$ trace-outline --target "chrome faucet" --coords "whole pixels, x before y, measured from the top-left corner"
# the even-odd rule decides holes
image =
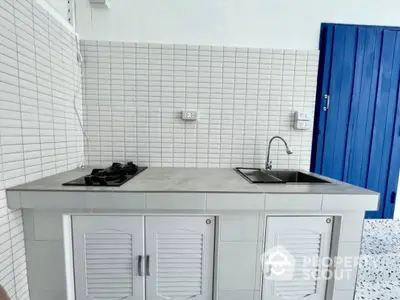
[[[267,154],[266,163],[265,167],[267,170],[271,170],[272,168],[272,163],[270,160],[270,154],[271,144],[274,139],[278,139],[282,140],[285,145],[286,149],[286,153],[289,155],[293,153],[293,151],[289,148],[287,143],[282,137],[278,136],[275,136],[271,138],[269,142]]]

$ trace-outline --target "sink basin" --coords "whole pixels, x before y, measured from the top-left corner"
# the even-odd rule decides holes
[[[248,168],[250,169],[244,168],[236,168],[236,171],[245,178],[249,181],[253,183],[285,183],[285,182],[278,178],[272,175],[268,174],[260,169],[254,169]]]
[[[307,174],[297,171],[275,170],[267,170],[265,173],[278,178],[283,181],[288,182],[295,182],[314,183],[330,183],[327,181],[312,175]]]
[[[329,183],[328,181],[324,180],[312,175],[306,174],[302,172],[298,171],[280,170],[265,170],[257,168],[236,168],[236,171],[246,179],[252,183]]]

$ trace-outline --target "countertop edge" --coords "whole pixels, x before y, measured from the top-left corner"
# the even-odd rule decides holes
[[[375,210],[379,202],[379,194],[326,194],[316,193],[312,194],[302,193],[258,193],[216,192],[134,192],[112,193],[87,192],[41,191],[23,191],[7,190],[7,204],[10,209],[35,209],[44,210],[48,209],[67,210],[72,209],[135,210],[145,210],[149,211],[156,210],[172,211],[189,210],[195,212],[220,211],[235,211],[239,212],[252,211],[264,212],[269,211],[312,211],[320,213],[325,213],[331,211],[358,211]]]

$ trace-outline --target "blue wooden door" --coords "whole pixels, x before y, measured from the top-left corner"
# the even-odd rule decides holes
[[[323,24],[321,32],[321,41],[320,46],[321,54],[317,104],[312,163],[311,169],[315,172],[379,192],[381,196],[379,211],[366,213],[368,218],[392,218],[394,209],[394,202],[400,164],[400,149],[399,140],[400,132],[399,91],[400,69],[400,29],[383,27],[328,24]]]

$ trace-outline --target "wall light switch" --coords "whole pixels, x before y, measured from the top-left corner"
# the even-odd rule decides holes
[[[181,116],[182,120],[189,121],[196,121],[198,116],[198,115],[197,111],[182,111],[182,112]]]
[[[310,118],[307,112],[303,112],[297,111],[295,113],[295,119],[298,120],[310,120]]]
[[[310,128],[311,126],[310,117],[308,113],[304,112],[296,111],[294,117],[294,129],[299,130],[306,130]]]

